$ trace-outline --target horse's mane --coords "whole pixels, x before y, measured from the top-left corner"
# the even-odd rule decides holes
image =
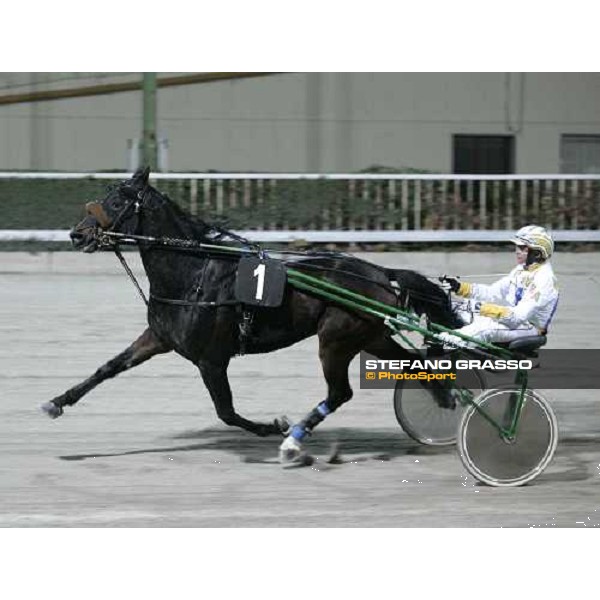
[[[152,191],[165,201],[171,214],[174,218],[185,239],[193,240],[203,242],[221,242],[240,243],[251,246],[254,245],[250,241],[226,228],[227,221],[224,217],[220,217],[218,222],[208,222],[196,215],[192,214],[177,203],[166,194],[151,187]]]
[[[396,280],[400,287],[398,301],[398,307],[410,308],[418,314],[427,313],[434,321],[447,322],[454,318],[449,299],[444,290],[423,275],[415,271],[404,269],[392,269],[379,266],[359,258],[344,253],[316,251],[297,254],[291,251],[284,261],[292,264],[299,259],[298,266],[308,266],[307,261],[318,261],[311,266],[318,268],[322,261],[349,260],[358,265],[364,266],[384,272],[389,278],[386,283],[378,282],[371,278],[362,276],[360,267],[357,273],[351,273],[358,279],[364,279],[392,291],[389,280]],[[225,227],[226,220],[219,216],[220,223],[208,222],[186,210],[164,193],[150,187],[151,191],[165,203],[178,228],[185,239],[211,243],[241,244],[245,246],[258,246]]]

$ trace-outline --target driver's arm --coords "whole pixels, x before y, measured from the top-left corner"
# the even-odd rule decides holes
[[[493,318],[505,325],[512,328],[518,327],[524,323],[529,322],[531,318],[538,309],[543,307],[547,304],[556,300],[558,293],[553,283],[549,282],[541,286],[530,285],[525,292],[523,299],[516,305],[511,307],[488,303],[482,303],[480,310],[481,315]]]
[[[495,301],[501,301],[505,300],[513,278],[513,270],[511,273],[490,285],[462,282],[457,292],[457,294],[463,297],[486,302]]]

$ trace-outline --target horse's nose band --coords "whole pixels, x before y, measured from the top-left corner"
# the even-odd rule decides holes
[[[90,202],[86,204],[86,212],[94,218],[98,223],[101,228],[106,228],[110,226],[110,219],[106,214],[101,204],[97,202]]]

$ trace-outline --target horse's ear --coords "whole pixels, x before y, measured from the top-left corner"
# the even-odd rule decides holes
[[[134,185],[141,187],[144,187],[148,184],[150,171],[150,167],[141,167],[137,169],[132,178]]]

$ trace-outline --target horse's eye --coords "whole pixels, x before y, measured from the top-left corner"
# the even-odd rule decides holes
[[[120,208],[122,203],[121,199],[117,197],[118,198],[113,198],[108,201],[108,207],[115,210]]]

